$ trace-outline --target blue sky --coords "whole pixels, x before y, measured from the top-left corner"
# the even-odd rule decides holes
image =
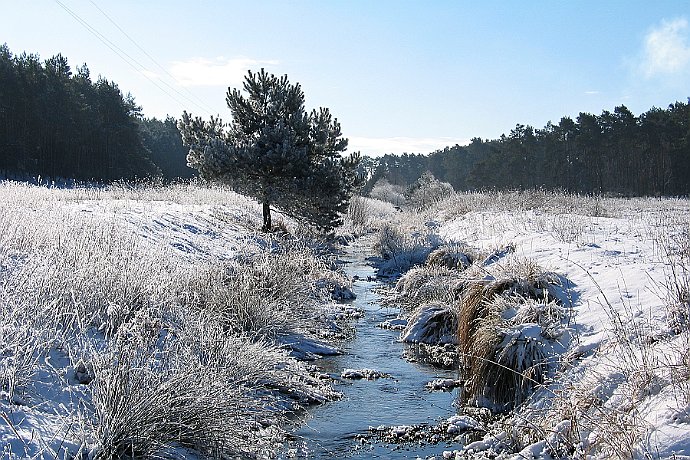
[[[228,86],[239,87],[247,70],[263,68],[302,84],[309,109],[325,105],[340,120],[344,135],[350,139],[350,149],[373,155],[388,153],[426,153],[447,145],[467,142],[471,137],[496,138],[520,123],[540,127],[565,115],[576,117],[579,112],[601,113],[623,103],[636,114],[690,98],[690,5],[685,1],[547,1],[541,2],[399,1],[231,1],[131,0],[108,2],[101,0],[2,0],[0,43],[6,42],[13,53],[36,52],[44,59],[61,52],[74,68],[86,62],[94,79],[100,74],[117,83],[124,92],[131,92],[147,116],[181,115],[183,109],[205,117],[214,113],[230,119],[224,98]],[[67,9],[99,34],[108,46],[69,13]]]

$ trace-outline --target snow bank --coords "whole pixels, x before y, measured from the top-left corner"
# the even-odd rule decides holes
[[[377,327],[384,329],[393,330],[398,330],[402,331],[407,327],[408,323],[407,319],[403,318],[393,318],[395,319],[386,320],[378,324]]]
[[[522,447],[515,452],[516,457],[549,458],[568,452],[600,458],[619,456],[666,458],[690,455],[689,385],[687,378],[690,373],[687,353],[690,335],[670,305],[679,305],[673,286],[688,285],[687,238],[689,226],[690,202],[683,200],[607,200],[606,215],[581,215],[566,211],[472,211],[444,223],[439,232],[443,240],[486,248],[513,245],[516,254],[562,275],[569,289],[551,293],[574,312],[567,324],[574,340],[558,340],[565,346],[554,381],[538,390],[514,416],[515,431],[491,436],[458,452],[458,458],[472,457],[477,451],[510,452],[511,443]],[[503,343],[537,341],[541,332],[532,324],[504,330]],[[503,263],[500,257],[492,265]]]
[[[303,361],[312,361],[324,356],[332,356],[341,354],[342,352],[339,348],[323,341],[313,338],[305,336],[304,334],[293,333],[280,336],[278,342],[282,348],[289,350],[290,356]]]

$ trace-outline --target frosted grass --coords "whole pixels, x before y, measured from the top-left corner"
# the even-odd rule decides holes
[[[274,451],[282,438],[282,423],[287,412],[336,397],[328,383],[312,377],[308,368],[290,358],[280,342],[282,336],[309,336],[320,327],[321,306],[330,300],[330,287],[346,282],[325,259],[300,238],[279,239],[256,233],[261,224],[261,210],[256,203],[222,188],[179,183],[168,187],[115,185],[111,187],[59,189],[0,181],[0,381],[0,430],[4,455],[59,458],[85,452],[94,457],[171,455],[177,449],[191,449],[206,456],[262,456]]]

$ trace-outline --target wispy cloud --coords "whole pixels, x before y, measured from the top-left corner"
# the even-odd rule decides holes
[[[278,64],[278,61],[259,60],[247,58],[237,58],[231,59],[220,57],[213,59],[198,57],[183,61],[175,61],[171,63],[170,72],[179,84],[186,87],[199,86],[236,86],[240,84],[249,69],[255,69],[259,67],[267,67]]]
[[[374,156],[381,156],[387,154],[418,153],[427,154],[439,149],[457,144],[464,145],[469,144],[469,139],[465,139],[449,137],[429,138],[395,137],[380,138],[358,137],[350,137],[348,151],[360,151],[363,155]]]
[[[659,25],[650,30],[645,37],[640,69],[643,75],[647,78],[658,76],[672,76],[682,74],[690,70],[690,45],[688,41],[689,32],[687,18],[677,18],[672,20],[665,20]]]

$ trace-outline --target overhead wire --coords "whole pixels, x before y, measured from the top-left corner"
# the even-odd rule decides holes
[[[177,78],[173,75],[150,54],[135,40],[93,0],[89,0],[92,5],[111,23],[132,43],[147,57],[164,73],[174,81],[174,82],[179,84]],[[185,88],[186,93],[193,98],[210,113],[213,113],[213,110],[206,106],[204,102],[193,93]],[[189,99],[175,88],[171,87],[165,82],[161,81],[182,97]]]
[[[107,47],[117,55],[121,59],[148,80],[162,92],[179,104],[184,106],[185,103],[166,90],[145,72],[150,72],[146,67],[118,46],[68,7],[61,0],[54,0],[57,4]],[[199,104],[182,94],[163,80],[159,81],[173,91],[177,93],[189,103],[206,112],[213,113],[213,111]]]

